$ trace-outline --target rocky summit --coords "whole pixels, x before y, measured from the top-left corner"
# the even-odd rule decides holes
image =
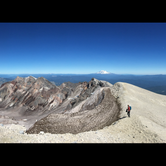
[[[0,119],[3,124],[12,123],[20,124],[26,127],[27,130],[26,133],[39,133],[41,131],[54,134],[59,133],[72,133],[74,134],[86,131],[93,130],[97,130],[109,125],[118,119],[119,112],[121,107],[118,101],[118,98],[121,93],[121,87],[119,83],[113,85],[105,81],[98,80],[93,77],[90,82],[83,82],[75,83],[67,82],[63,83],[59,86],[54,85],[46,79],[42,77],[36,78],[30,76],[25,78],[19,77],[12,81],[8,82],[2,84],[0,88],[0,116],[7,117],[11,120],[7,121],[5,117]]]

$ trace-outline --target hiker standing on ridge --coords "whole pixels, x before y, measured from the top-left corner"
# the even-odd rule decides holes
[[[128,105],[128,108],[126,110],[128,117],[130,117],[131,106]]]

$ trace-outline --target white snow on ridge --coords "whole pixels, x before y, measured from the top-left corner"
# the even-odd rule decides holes
[[[25,80],[29,79],[29,75],[28,77],[25,77]]]
[[[38,79],[32,76],[30,77],[33,77],[35,80]],[[28,76],[28,78],[29,78],[29,77]]]
[[[96,73],[99,74],[109,74],[111,73],[103,70],[100,71]]]
[[[38,79],[32,76],[30,77],[33,77],[35,80]]]
[[[27,79],[25,80],[29,79],[30,76],[24,78]],[[30,77],[33,77],[35,80],[38,79],[32,76]]]

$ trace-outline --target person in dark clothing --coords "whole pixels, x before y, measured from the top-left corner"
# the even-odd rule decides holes
[[[128,104],[128,108],[126,110],[128,117],[130,117],[130,106]]]

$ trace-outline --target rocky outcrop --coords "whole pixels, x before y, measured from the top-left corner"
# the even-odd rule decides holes
[[[29,108],[27,109],[33,110],[37,109],[41,106],[42,106],[44,110],[44,107],[47,106],[47,110],[49,108],[50,104],[48,100],[49,99],[51,95],[58,93],[60,91],[59,88],[54,85],[47,80],[45,78],[41,77],[37,79],[31,76],[26,78],[18,77],[14,80],[10,82],[3,84],[0,88],[0,96],[1,100],[0,107],[4,107],[5,104],[5,108],[15,107],[20,106],[26,106]],[[55,95],[55,97],[53,97],[53,100],[57,100],[59,103],[62,102],[62,98],[61,101],[58,96]],[[54,101],[49,101],[52,102]]]
[[[22,123],[27,124],[27,133],[37,133],[41,131],[53,133],[66,133],[64,132],[76,133],[91,130],[96,130],[110,124],[114,121],[117,120],[120,109],[118,104],[117,99],[120,94],[120,89],[121,87],[117,84],[113,85],[105,81],[101,81],[94,78],[92,78],[90,82],[83,82],[75,83],[67,82],[63,83],[58,87],[42,77],[36,79],[31,76],[25,78],[19,77],[12,81],[2,84],[0,88],[0,108],[3,108],[10,116],[9,112],[11,111],[12,115],[20,119],[28,119]],[[12,110],[15,110],[15,113],[12,113]]]
[[[48,133],[71,133],[75,134],[81,132],[92,130],[97,130],[102,128],[112,123],[116,120],[117,120],[119,112],[119,108],[115,98],[111,93],[110,89],[105,87],[104,88],[100,88],[97,93],[98,95],[94,97],[95,96],[91,96],[89,100],[87,99],[85,103],[82,105],[81,109],[74,113],[56,114],[53,113],[44,118],[37,122],[28,130],[27,129],[27,133],[40,133],[40,131],[45,131],[43,132]]]

